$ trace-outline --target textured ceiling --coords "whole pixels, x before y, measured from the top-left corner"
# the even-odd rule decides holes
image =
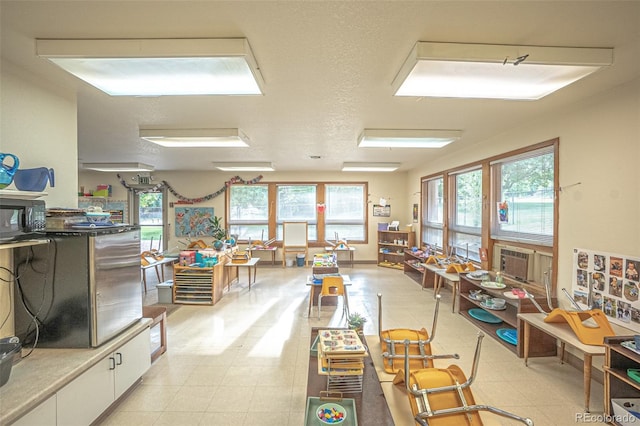
[[[561,110],[581,100],[640,76],[640,1],[539,2],[517,1],[486,2],[440,1],[338,1],[256,1],[4,1],[0,2],[2,57],[46,82],[78,93],[78,157],[85,162],[138,161],[154,165],[157,170],[210,170],[212,161],[272,161],[279,171],[319,170],[338,171],[343,161],[398,161],[404,171],[483,140],[512,127]],[[166,38],[247,37],[265,79],[264,96],[190,96],[145,98],[109,97],[34,55],[34,38]],[[604,47],[614,47],[614,65],[541,100],[533,102],[482,100],[393,98],[390,84],[414,43],[418,41]],[[251,138],[250,149],[202,149],[176,150],[159,147],[138,138],[138,126],[240,128]],[[363,128],[428,128],[461,129],[464,133],[461,140],[439,151],[357,148],[356,139]],[[313,155],[321,156],[320,160],[309,159]]]

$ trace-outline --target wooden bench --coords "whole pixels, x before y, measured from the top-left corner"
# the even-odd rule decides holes
[[[161,355],[166,352],[167,347],[166,328],[166,307],[156,306],[143,306],[143,317],[153,319],[150,328],[152,329],[158,325],[160,332],[160,346],[151,352],[151,362],[153,362]]]

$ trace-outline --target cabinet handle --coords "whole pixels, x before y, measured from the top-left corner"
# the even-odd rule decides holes
[[[122,354],[118,352],[116,354],[117,358],[118,356],[118,361],[117,361],[116,365],[122,365]]]
[[[116,366],[115,358],[113,357],[109,357],[110,365],[109,369],[111,370],[115,370]]]

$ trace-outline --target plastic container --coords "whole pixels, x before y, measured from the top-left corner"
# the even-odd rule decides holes
[[[616,422],[621,425],[628,426],[640,424],[640,399],[637,398],[633,399],[611,399],[611,402]]]
[[[297,266],[299,267],[303,267],[305,263],[305,255],[303,254],[297,254],[296,256]]]
[[[292,259],[286,259],[286,261],[285,262],[287,267],[292,267],[294,264],[294,260]]]
[[[173,280],[169,280],[156,285],[158,293],[158,303],[165,304],[172,304],[172,294]]]
[[[9,379],[13,363],[14,357],[21,349],[21,343],[0,343],[0,387],[7,383]]]

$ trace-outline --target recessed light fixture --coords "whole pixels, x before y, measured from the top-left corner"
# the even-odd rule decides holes
[[[202,39],[36,39],[36,55],[47,59],[70,73],[112,96],[212,95],[262,95],[262,77],[248,42],[245,38],[221,39]]]
[[[214,162],[213,166],[219,170],[224,171],[231,171],[235,172],[240,171],[275,171],[272,163],[268,162]]]
[[[359,137],[358,146],[362,148],[440,148],[460,138],[463,133],[459,130],[437,130],[415,129],[365,129]]]
[[[82,163],[82,168],[87,170],[91,170],[105,172],[149,172],[154,171],[154,166],[149,165],[141,163],[126,162],[124,163]]]
[[[588,48],[471,44],[427,42],[417,42],[392,83],[395,96],[447,97],[458,98],[485,98],[519,100],[534,100],[539,99],[588,75],[603,67],[613,64],[613,48]]]
[[[140,129],[139,134],[141,138],[164,147],[191,148],[208,148],[213,147],[218,148],[247,147],[249,139],[241,130],[229,128],[230,129]]]
[[[393,163],[375,162],[371,163],[357,162],[345,162],[343,164],[342,171],[363,172],[391,172],[396,170],[400,167],[400,163]]]

